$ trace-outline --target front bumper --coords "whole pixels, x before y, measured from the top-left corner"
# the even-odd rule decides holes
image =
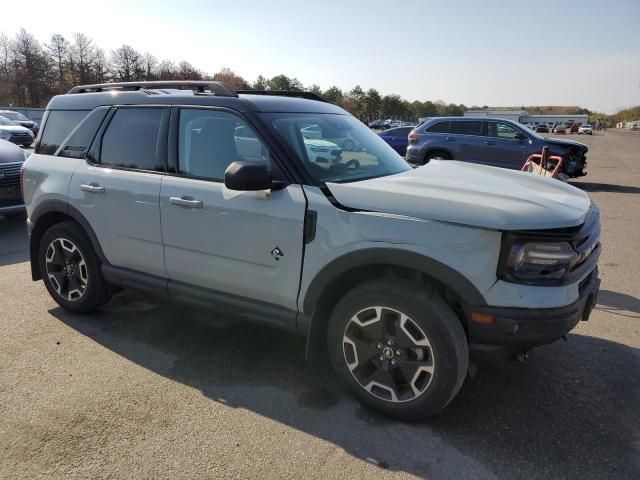
[[[574,328],[580,320],[588,320],[590,314],[596,303],[599,289],[600,281],[597,268],[581,282],[579,289],[579,297],[577,301],[564,307],[534,309],[484,306],[465,306],[464,311],[467,321],[471,349],[482,350],[498,347],[514,352],[519,352],[550,343],[565,335]]]

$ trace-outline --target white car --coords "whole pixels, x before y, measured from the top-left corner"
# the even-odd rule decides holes
[[[593,134],[592,127],[591,125],[585,124],[586,125],[581,125],[578,130],[578,134],[587,134],[591,135]]]
[[[34,140],[34,136],[31,130],[25,127],[19,125],[3,116],[0,116],[0,139],[12,142],[12,143],[24,146],[30,146]]]
[[[334,143],[330,142],[326,140],[318,139],[303,138],[307,153],[310,162],[315,163],[333,163],[337,161],[343,151],[344,150]]]

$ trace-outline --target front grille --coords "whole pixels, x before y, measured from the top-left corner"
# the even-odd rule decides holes
[[[13,163],[11,164],[0,164],[0,187],[19,187],[20,183],[20,171],[23,163]]]

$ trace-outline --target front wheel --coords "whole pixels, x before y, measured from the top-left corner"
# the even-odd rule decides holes
[[[39,264],[42,278],[49,293],[55,301],[65,309],[75,313],[89,313],[107,302],[110,297],[108,286],[101,272],[101,263],[84,231],[74,222],[68,221],[53,225],[47,230],[40,241],[38,256]]]
[[[459,391],[468,370],[468,346],[464,329],[455,314],[442,298],[426,286],[402,280],[373,280],[355,288],[345,295],[335,308],[330,320],[328,332],[328,345],[332,364],[339,377],[362,402],[394,418],[413,419],[431,416],[446,406]]]

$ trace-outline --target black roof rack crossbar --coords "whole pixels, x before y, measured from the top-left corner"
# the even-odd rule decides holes
[[[222,82],[216,81],[141,81],[137,82],[118,82],[97,84],[76,86],[71,89],[67,94],[91,93],[107,91],[135,91],[151,89],[174,89],[191,90],[195,93],[210,93],[218,96],[235,97],[239,96],[235,91]]]
[[[273,90],[236,90],[236,94],[244,94],[263,95],[276,96],[295,97],[318,101],[328,103],[326,99],[315,93],[307,91],[295,91]]]

